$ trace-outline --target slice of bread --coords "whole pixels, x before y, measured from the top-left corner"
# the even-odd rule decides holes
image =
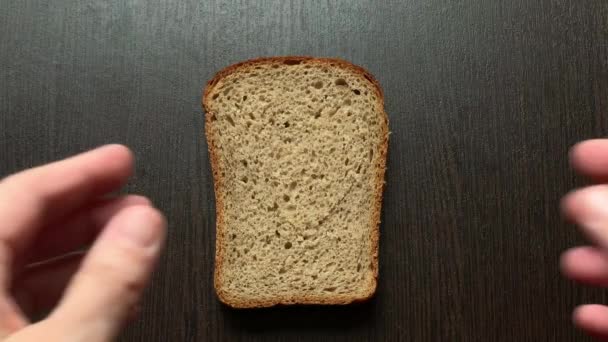
[[[275,57],[247,61],[231,66],[220,72],[207,84],[203,96],[203,105],[206,112],[206,132],[215,186],[217,232],[214,282],[217,294],[222,302],[237,308],[266,307],[281,304],[345,304],[370,298],[375,292],[378,273],[378,246],[381,203],[388,143],[388,121],[381,89],[373,77],[363,69],[342,60],[305,57]]]

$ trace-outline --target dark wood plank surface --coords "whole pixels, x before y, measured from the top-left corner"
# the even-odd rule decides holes
[[[559,252],[582,241],[573,227],[562,222],[558,211],[560,195],[583,183],[568,167],[567,150],[577,140],[605,135],[608,129],[608,5],[605,0],[570,1],[564,0],[461,1],[441,0],[369,1],[180,1],[0,0],[0,174],[5,174],[110,142],[125,143],[135,151],[138,171],[126,190],[149,196],[166,214],[171,225],[167,248],[144,303],[141,319],[126,330],[123,341],[578,341],[585,338],[570,325],[570,310],[578,303],[608,301],[602,290],[585,288],[561,279],[558,268]],[[212,182],[203,133],[203,114],[199,104],[202,85],[220,68],[251,57],[294,54],[341,57],[368,68],[383,85],[392,133],[381,234],[381,274],[377,297],[369,304],[339,308],[286,308],[255,311],[232,311],[218,304],[212,286],[215,221]]]

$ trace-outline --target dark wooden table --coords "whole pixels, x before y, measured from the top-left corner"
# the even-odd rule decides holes
[[[578,302],[607,302],[604,291],[577,286],[559,276],[559,252],[582,241],[573,226],[563,223],[558,210],[560,195],[583,183],[568,167],[567,148],[581,139],[602,136],[608,129],[608,2],[604,0],[571,1],[561,0],[463,1],[439,0],[371,1],[181,1],[0,0],[0,174],[5,174],[111,142],[125,143],[135,151],[138,171],[126,190],[150,196],[168,217],[170,228],[167,248],[146,298],[140,320],[125,331],[123,341],[521,341],[578,341],[585,338],[570,325],[570,311]],[[361,306],[337,308],[311,307],[236,312],[221,306],[216,299],[212,287],[215,223],[213,193],[200,99],[201,87],[220,67],[256,56],[298,54],[341,57],[368,68],[383,85],[392,133],[381,234],[381,276],[376,299]]]

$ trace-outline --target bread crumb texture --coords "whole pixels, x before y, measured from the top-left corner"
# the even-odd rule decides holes
[[[388,140],[388,123],[381,91],[373,77],[363,69],[341,60],[300,57],[277,57],[250,61],[232,66],[219,73],[205,88],[203,102],[206,112],[206,131],[214,176],[217,216],[215,287],[219,298],[232,307],[263,307],[281,304],[345,304],[370,298],[375,291],[378,268],[378,228]]]

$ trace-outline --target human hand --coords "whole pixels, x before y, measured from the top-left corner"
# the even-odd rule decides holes
[[[39,341],[111,341],[133,313],[157,259],[165,237],[165,219],[145,197],[131,195],[114,197],[108,195],[124,185],[132,172],[133,157],[128,149],[119,145],[109,145],[77,156],[9,176],[0,182],[0,339],[12,342]],[[88,252],[45,262],[41,262],[85,247],[93,243]],[[43,321],[31,324],[26,316],[50,311]]]
[[[599,286],[608,287],[608,183],[608,140],[604,139],[585,141],[576,145],[571,152],[571,163],[578,172],[591,178],[599,184],[574,191],[563,198],[562,210],[568,219],[578,224],[583,233],[596,245],[592,246],[576,247],[562,253],[561,264],[562,272],[569,278],[585,283]],[[573,313],[573,322],[592,336],[608,341],[608,306],[594,304],[578,306]]]

